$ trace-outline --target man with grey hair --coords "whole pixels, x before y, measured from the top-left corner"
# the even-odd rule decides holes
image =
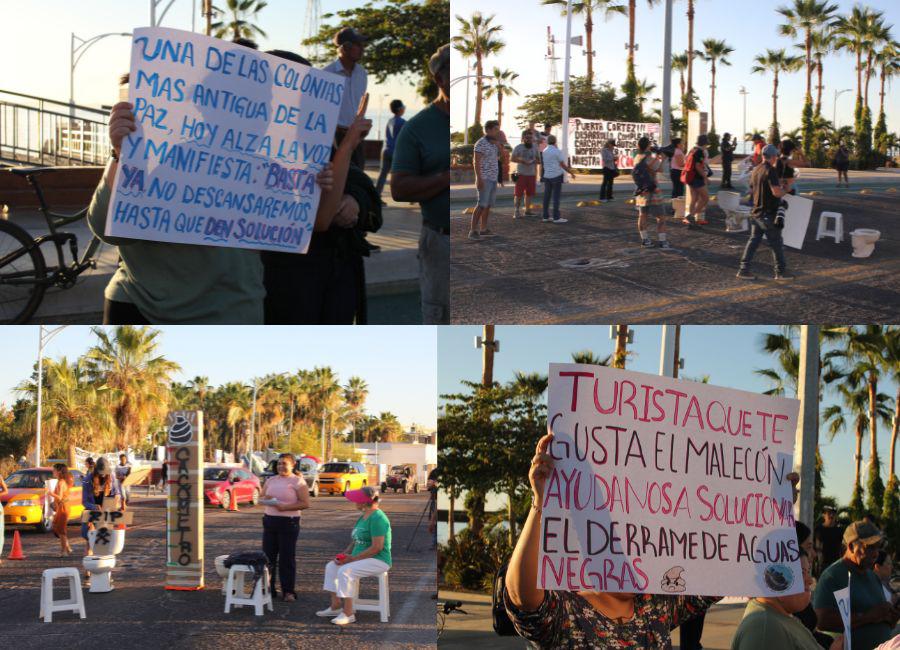
[[[430,59],[429,68],[438,88],[438,97],[425,109],[406,122],[397,139],[394,150],[390,185],[393,199],[397,201],[419,202],[423,219],[419,243],[419,266],[421,299],[424,324],[446,324],[450,322],[449,301],[450,224],[449,189],[449,151],[447,135],[449,131],[450,57],[450,44],[445,44]]]
[[[764,235],[773,253],[775,280],[785,280],[790,278],[786,273],[786,262],[783,249],[782,230],[784,226],[783,218],[778,218],[778,212],[786,192],[777,168],[779,153],[778,148],[771,144],[764,147],[761,153],[763,162],[752,171],[750,182],[753,200],[753,206],[751,212],[751,230],[749,239],[740,262],[740,269],[736,277],[754,281],[756,278],[750,270],[752,259]]]
[[[335,34],[333,42],[338,52],[338,59],[324,68],[325,71],[337,74],[345,78],[344,92],[338,114],[336,137],[337,145],[341,141],[354,121],[362,98],[366,92],[368,83],[366,70],[359,62],[363,56],[367,40],[363,35],[347,26]],[[365,169],[364,139],[354,151],[352,161],[359,169]]]

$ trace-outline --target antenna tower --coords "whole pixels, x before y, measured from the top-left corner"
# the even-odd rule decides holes
[[[314,37],[319,33],[321,18],[321,0],[307,0],[307,7],[303,33],[303,40]],[[309,59],[313,60],[319,57],[320,51],[320,45],[310,45],[305,48]]]
[[[545,58],[548,62],[548,87],[551,87],[558,82],[556,62],[560,59],[555,55],[555,44],[557,43],[552,34],[551,27],[547,26],[547,46]]]

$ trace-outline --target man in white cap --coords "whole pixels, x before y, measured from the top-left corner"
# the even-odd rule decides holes
[[[419,266],[423,324],[446,324],[450,322],[449,298],[450,230],[449,205],[449,155],[447,136],[449,130],[450,46],[446,43],[431,58],[428,66],[440,93],[435,101],[408,121],[400,132],[394,150],[390,185],[393,199],[397,201],[417,202],[421,205],[422,227],[419,243]]]
[[[350,126],[355,120],[361,99],[367,90],[367,73],[365,69],[359,62],[363,56],[367,39],[361,34],[349,26],[340,30],[334,37],[333,41],[338,51],[338,59],[324,68],[325,71],[337,74],[346,78],[344,91],[337,121],[336,139],[339,144]],[[361,169],[365,169],[364,141],[354,150],[353,163]]]
[[[740,269],[737,274],[738,279],[756,280],[756,276],[750,271],[750,263],[764,235],[773,253],[775,280],[786,280],[791,278],[786,272],[786,262],[783,249],[782,230],[784,226],[783,219],[777,219],[778,213],[782,198],[786,193],[777,169],[779,153],[778,148],[771,144],[765,146],[762,151],[763,163],[752,171],[750,183],[754,205],[751,210],[751,230],[749,239],[740,262]]]

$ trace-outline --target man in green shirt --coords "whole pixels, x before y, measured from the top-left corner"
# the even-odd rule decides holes
[[[408,121],[398,137],[394,150],[391,180],[391,189],[393,200],[420,203],[423,221],[419,244],[420,287],[424,324],[446,324],[450,322],[449,305],[450,222],[449,215],[449,92],[450,72],[449,55],[450,47],[447,43],[433,55],[428,65],[439,89],[439,96],[430,106]]]
[[[825,569],[819,579],[812,601],[818,620],[818,628],[824,631],[843,632],[843,624],[833,592],[850,586],[850,600],[852,639],[852,650],[869,650],[889,639],[893,627],[900,616],[900,609],[885,601],[880,582],[872,569],[882,541],[882,534],[874,525],[864,521],[856,521],[846,528],[843,537],[845,552],[843,557]]]

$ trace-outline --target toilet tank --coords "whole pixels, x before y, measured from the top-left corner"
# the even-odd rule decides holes
[[[96,546],[96,539],[98,532],[97,530],[88,531],[88,537],[93,551],[95,555],[100,556],[117,555],[123,551],[125,539],[125,529],[110,529],[110,540],[108,545],[104,545],[103,548]]]

